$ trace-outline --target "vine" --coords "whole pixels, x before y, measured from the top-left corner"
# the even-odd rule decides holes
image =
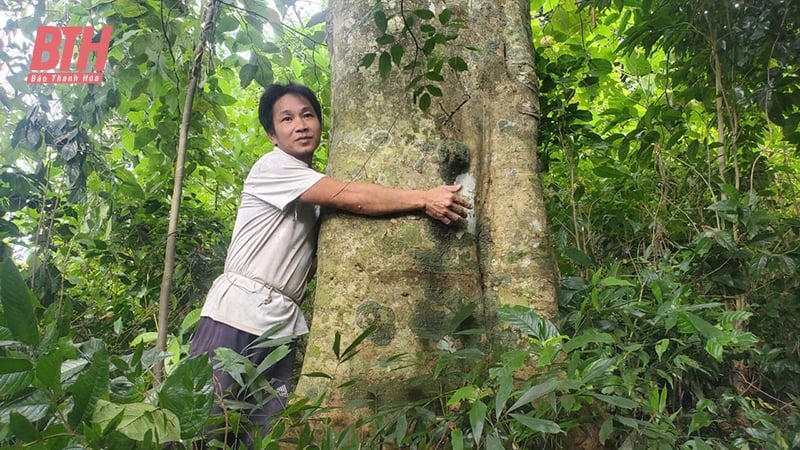
[[[387,79],[394,66],[412,77],[406,87],[411,92],[414,103],[424,112],[428,111],[434,97],[440,98],[444,95],[439,84],[444,82],[443,70],[446,65],[457,73],[468,70],[468,65],[463,58],[445,51],[434,52],[443,45],[456,40],[459,36],[459,30],[467,28],[466,20],[455,15],[451,9],[445,8],[437,14],[428,9],[405,10],[405,4],[402,0],[399,5],[399,13],[388,15],[381,2],[377,4],[372,16],[380,35],[375,38],[379,51],[364,54],[358,67],[368,69],[376,62],[381,79]],[[413,45],[413,55],[409,57],[405,49],[409,42]],[[399,22],[399,30],[394,32],[390,26]],[[476,48],[467,46],[471,51]]]

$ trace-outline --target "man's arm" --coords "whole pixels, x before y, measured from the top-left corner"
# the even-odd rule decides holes
[[[461,189],[461,185],[445,185],[427,190],[410,190],[390,188],[375,184],[359,182],[341,182],[328,177],[324,177],[301,195],[300,201],[336,208],[359,214],[370,215],[377,215],[424,210],[425,214],[446,224],[458,222],[472,207],[466,199],[456,194]]]

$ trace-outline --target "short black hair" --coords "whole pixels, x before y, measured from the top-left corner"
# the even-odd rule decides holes
[[[275,103],[283,96],[289,94],[294,94],[299,95],[308,100],[315,112],[321,124],[322,121],[321,106],[313,91],[304,85],[291,82],[286,84],[274,83],[267,87],[262,94],[259,103],[258,114],[260,123],[268,135],[273,135],[275,131],[273,120],[273,108]]]

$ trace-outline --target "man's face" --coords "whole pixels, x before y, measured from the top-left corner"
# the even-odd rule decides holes
[[[269,136],[274,144],[287,153],[302,161],[310,164],[313,153],[319,144],[321,136],[321,123],[309,101],[302,96],[290,93],[280,97],[273,107],[273,121],[275,132]]]

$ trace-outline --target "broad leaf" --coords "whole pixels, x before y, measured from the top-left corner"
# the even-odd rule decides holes
[[[535,385],[530,388],[509,408],[509,412],[517,409],[525,405],[529,404],[534,400],[561,388],[566,386],[565,380],[557,378],[552,378],[542,383]]]
[[[180,420],[181,438],[188,439],[198,434],[202,429],[204,424],[210,413],[214,400],[214,387],[212,379],[212,368],[206,355],[200,355],[183,360],[164,382],[159,392],[158,402],[160,406],[174,413]]]
[[[373,14],[374,21],[376,26],[380,32],[385,34],[387,30],[388,24],[388,20],[386,15],[383,10],[378,10]]]
[[[370,325],[358,336],[354,340],[343,352],[340,359],[340,362],[344,362],[350,359],[355,356],[358,352],[358,346],[377,329],[377,325]]]
[[[383,51],[379,58],[379,71],[381,79],[386,79],[390,73],[392,64],[391,55],[387,52]]]
[[[589,256],[582,251],[578,249],[573,247],[568,247],[564,252],[567,257],[574,262],[579,265],[586,267],[591,267],[594,263]]]
[[[16,412],[11,412],[10,417],[10,427],[16,438],[20,439],[24,442],[32,442],[40,438],[40,434],[35,426],[24,416]]]
[[[636,409],[639,405],[635,401],[622,397],[602,394],[596,393],[590,393],[590,395],[604,402],[621,408],[628,409]]]
[[[533,310],[524,306],[516,305],[511,306],[507,305],[502,305],[498,310],[500,319],[510,324],[514,329],[526,334],[526,335],[534,337],[540,341],[545,341],[560,334],[555,325],[547,319],[540,316]]]
[[[473,438],[477,446],[480,442],[485,423],[487,405],[478,400],[472,405],[469,415],[470,425],[472,429]]]
[[[10,419],[11,412],[15,412],[22,415],[32,422],[38,421],[46,416],[50,407],[50,402],[45,393],[40,389],[25,397],[12,403],[5,404],[0,407],[0,423],[7,423]]]
[[[34,377],[33,365],[29,360],[20,358],[0,358],[0,398],[10,397],[23,390],[29,387]]]
[[[99,400],[92,420],[103,428],[113,421],[119,420],[116,430],[135,441],[144,441],[148,436],[156,442],[161,443],[180,440],[181,434],[179,419],[171,411],[157,408],[151,405],[140,403],[136,403],[120,405],[103,400]],[[121,419],[117,416],[122,415]]]
[[[68,391],[72,393],[74,405],[68,416],[69,422],[72,427],[76,427],[82,422],[90,420],[94,411],[95,405],[99,399],[107,393],[109,388],[109,358],[105,345],[101,343],[101,347],[92,355],[91,362],[88,368],[78,376],[75,382],[69,387]]]
[[[306,22],[305,26],[309,28],[319,24],[325,23],[328,11],[329,10],[325,9],[324,10],[317,12],[310,17]]]
[[[559,425],[553,421],[531,417],[516,413],[512,413],[511,416],[520,423],[533,430],[545,434],[557,434],[563,432]]]
[[[38,344],[39,337],[36,317],[33,308],[33,296],[26,286],[13,261],[9,258],[3,258],[0,262],[0,300],[2,304],[6,325],[17,339],[24,343],[34,345]]]

